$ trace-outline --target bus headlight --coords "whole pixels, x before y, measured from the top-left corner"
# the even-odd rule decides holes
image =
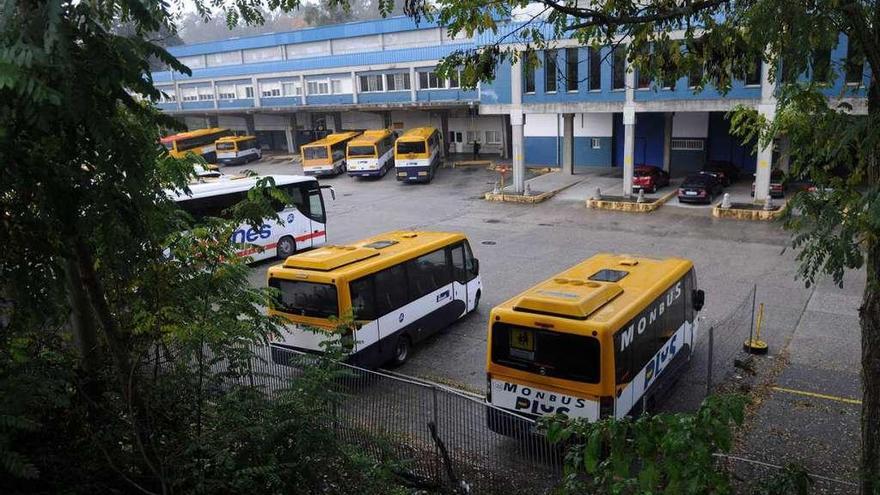
[[[426,176],[429,174],[425,171],[420,171],[419,173],[418,171],[418,176]]]
[[[399,172],[397,175],[400,177],[406,177],[407,175],[407,173],[405,172]]]

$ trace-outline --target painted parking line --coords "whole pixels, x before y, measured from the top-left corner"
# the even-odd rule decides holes
[[[861,405],[863,401],[855,399],[843,397],[800,390],[775,386],[771,386],[772,390],[791,394],[834,401],[849,404]]]

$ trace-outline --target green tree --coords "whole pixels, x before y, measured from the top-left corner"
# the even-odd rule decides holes
[[[492,80],[497,62],[522,58],[532,64],[534,51],[553,46],[558,39],[574,39],[585,45],[621,47],[636,70],[656,80],[673,80],[685,75],[702,74],[697,86],[711,85],[725,93],[737,75],[751,72],[759,61],[769,64],[771,80],[777,82],[777,118],[769,123],[752,109],[740,109],[733,118],[738,132],[746,140],[757,137],[764,146],[782,135],[791,141],[793,175],[812,179],[820,193],[796,195],[790,202],[786,227],[793,231],[793,245],[799,249],[800,273],[808,285],[825,273],[841,284],[845,270],[866,268],[866,287],[859,312],[862,342],[861,493],[880,494],[880,237],[880,132],[880,10],[880,1],[824,0],[797,2],[789,0],[694,0],[674,1],[600,0],[586,3],[542,1],[530,17],[520,13],[529,3],[521,1],[411,0],[406,6],[411,15],[435,17],[454,33],[497,33],[498,43],[452,54],[439,65],[441,74],[463,65],[466,84]],[[846,35],[853,57],[828,76],[825,62],[842,34]],[[847,87],[830,99],[822,93],[847,72],[853,81],[870,80],[867,86]],[[846,103],[838,103],[838,97],[854,97],[860,107],[867,89],[866,115],[859,115]],[[524,21],[511,27],[499,22],[516,14]],[[793,75],[804,73],[812,77],[800,82]]]

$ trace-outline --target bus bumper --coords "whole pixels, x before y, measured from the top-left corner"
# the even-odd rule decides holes
[[[396,174],[397,181],[414,182],[429,182],[432,177],[430,167],[408,167],[406,168],[395,168]]]
[[[380,177],[384,175],[384,171],[382,169],[370,170],[350,170],[349,168],[348,175],[351,177]]]
[[[219,158],[217,163],[221,165],[240,165],[245,163],[248,161],[244,158]]]

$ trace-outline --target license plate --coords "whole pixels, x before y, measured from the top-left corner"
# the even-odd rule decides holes
[[[690,196],[696,196],[699,194],[695,191],[687,191],[686,190],[685,195]]]
[[[417,166],[418,164],[418,162],[408,162],[407,166]]]
[[[359,161],[358,164],[361,165],[367,165],[368,162],[366,161]]]

